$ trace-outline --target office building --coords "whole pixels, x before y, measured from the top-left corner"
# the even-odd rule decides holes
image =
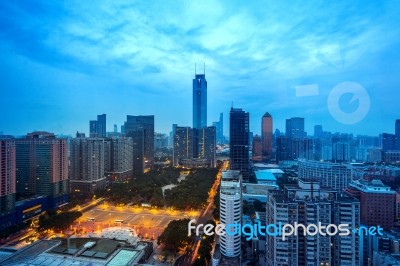
[[[237,108],[231,108],[230,115],[230,170],[238,170],[241,172],[243,180],[248,181],[250,176],[249,165],[249,113]]]
[[[236,171],[229,170],[222,172],[222,176],[220,188],[220,215],[221,223],[226,225],[231,224],[241,224],[242,206],[242,195],[241,197],[242,189],[242,182],[240,172]],[[240,257],[241,251],[241,238],[239,234],[231,235],[224,234],[220,238],[220,250],[222,255],[228,257]]]
[[[22,138],[15,140],[16,150],[16,178],[17,182],[16,187],[17,192],[20,197],[28,197],[36,195],[50,196],[52,208],[66,203],[68,199],[68,148],[66,139],[56,138],[54,134],[46,132],[33,132]]]
[[[323,186],[329,187],[335,190],[340,191],[348,187],[352,179],[352,169],[351,165],[347,164],[343,164],[327,162],[316,161],[302,160],[298,160],[298,178],[303,179],[311,179],[316,180]]]
[[[175,134],[174,135],[173,157],[173,164],[174,166],[178,166],[180,164],[180,160],[185,159],[192,159],[193,157],[193,145],[194,147],[193,138],[193,129],[190,127],[183,127],[175,126],[174,129]]]
[[[154,162],[154,115],[140,116],[134,116],[128,115],[127,120],[124,125],[124,129],[126,136],[131,137],[133,141],[133,172],[136,174],[143,173],[147,169],[152,169]]]
[[[252,158],[253,162],[261,162],[262,160],[262,141],[260,136],[259,135],[255,135],[253,138],[252,147]]]
[[[154,138],[155,146],[155,150],[157,150],[164,149],[168,147],[168,143],[169,139],[168,135],[161,133],[155,133],[155,140]]]
[[[223,113],[220,113],[219,121],[215,122],[213,122],[213,126],[217,127],[216,128],[216,140],[217,144],[223,144],[225,143],[225,139],[223,133]]]
[[[108,184],[105,176],[105,161],[104,157],[105,153],[105,139],[101,138],[75,138],[70,141],[70,191],[76,192],[91,193],[98,189],[102,189]]]
[[[104,154],[105,163],[104,167],[105,175],[110,182],[121,181],[125,180],[132,175],[133,159],[133,142],[131,138],[121,137],[116,138],[107,138],[105,141],[105,156]]]
[[[384,151],[395,150],[396,145],[396,141],[395,134],[383,133],[382,136],[382,150]]]
[[[286,136],[290,138],[303,138],[305,137],[304,126],[304,118],[296,117],[292,117],[294,118],[286,119]]]
[[[380,226],[386,230],[392,229],[394,225],[395,215],[395,211],[396,193],[390,187],[385,185],[379,180],[368,181],[360,179],[354,181],[349,184],[349,188],[345,189],[345,193],[360,200],[360,215],[361,223],[368,226]]]
[[[279,162],[285,161],[287,160],[291,160],[291,139],[285,136],[280,136],[276,138],[277,147],[276,150],[276,161]]]
[[[12,140],[0,140],[0,222],[0,230],[12,224],[12,220],[7,219],[7,217],[14,212],[16,199],[16,155],[15,142]]]
[[[272,134],[273,126],[273,122],[272,117],[267,111],[262,118],[261,128],[262,146],[262,154],[263,160],[270,160],[272,156],[273,132]]]
[[[91,120],[89,123],[89,129],[90,137],[96,137],[105,138],[106,136],[106,114],[101,114],[103,115],[97,115],[97,120]]]
[[[196,129],[200,129],[207,126],[207,82],[205,77],[205,73],[203,74],[199,74],[195,73],[195,77],[193,80],[193,128]]]
[[[290,156],[291,160],[302,159],[307,159],[309,160],[313,158],[313,141],[312,139],[304,138],[294,138],[290,140],[290,145],[289,147],[291,154]]]
[[[335,190],[321,186],[319,183],[311,180],[299,180],[297,185],[287,185],[284,190],[269,190],[266,211],[266,224],[302,224],[306,226],[319,223],[323,226],[330,224],[339,224],[343,222],[349,224],[350,228],[359,227],[359,201],[353,198],[340,196]],[[276,236],[266,235],[266,241],[265,264],[269,266],[284,265],[359,265],[358,234],[352,234],[348,236],[341,236],[337,235],[328,237],[317,234],[315,236],[305,235],[304,229],[299,227],[298,234],[289,236],[284,241],[282,236]]]

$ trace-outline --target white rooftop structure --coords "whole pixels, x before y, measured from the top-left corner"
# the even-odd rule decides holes
[[[139,239],[134,229],[132,229],[128,227],[109,227],[111,228],[106,228],[99,232],[89,233],[89,237],[105,238],[110,239],[122,241],[126,241],[132,245],[136,245]]]

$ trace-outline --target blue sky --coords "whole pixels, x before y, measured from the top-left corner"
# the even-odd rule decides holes
[[[192,125],[191,86],[195,64],[206,64],[206,77],[208,81],[208,123],[217,120],[220,112],[225,114],[225,134],[228,134],[229,109],[232,105],[250,112],[252,132],[259,133],[262,114],[268,111],[274,117],[274,126],[284,131],[284,119],[294,116],[306,117],[306,131],[311,133],[314,124],[322,124],[325,130],[376,135],[381,132],[394,132],[394,119],[400,118],[400,74],[400,3],[395,1],[241,1],[1,1],[0,6],[0,46],[1,98],[0,130],[7,134],[23,134],[35,130],[45,130],[61,134],[71,134],[88,131],[88,121],[103,113],[107,114],[108,131],[112,130],[114,124],[122,125],[126,115],[155,114],[156,131],[169,133],[172,123]],[[336,98],[329,96],[335,86],[341,84],[359,84],[366,93],[358,95],[351,87]],[[344,119],[330,111],[328,99],[336,99]],[[359,109],[365,111],[360,119],[353,119],[352,114]]]

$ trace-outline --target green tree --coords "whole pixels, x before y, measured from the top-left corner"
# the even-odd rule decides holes
[[[174,253],[178,252],[182,248],[189,244],[192,238],[188,236],[188,227],[189,219],[181,219],[179,220],[174,220],[170,222],[162,234],[158,238],[157,244],[164,244],[164,249]]]

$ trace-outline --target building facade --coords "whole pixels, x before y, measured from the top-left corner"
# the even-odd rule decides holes
[[[101,138],[75,138],[70,141],[70,191],[72,192],[93,193],[95,190],[104,188],[106,186],[107,182],[105,175],[105,161],[104,157],[105,153],[105,139]]]
[[[121,181],[125,180],[132,175],[133,159],[133,142],[131,138],[121,137],[116,138],[109,138],[105,140],[105,153],[104,157],[105,161],[104,165],[105,175],[109,181],[113,182],[117,181]]]
[[[327,162],[316,161],[302,160],[298,160],[298,177],[303,180],[304,178],[317,180],[323,186],[330,187],[338,191],[342,191],[343,189],[347,188],[352,180],[352,173],[353,173],[351,165],[347,164],[343,164]]]
[[[190,127],[184,127],[176,126],[174,129],[174,136],[173,157],[173,164],[174,166],[178,166],[180,162],[180,160],[185,159],[192,159],[193,157],[193,129]]]
[[[345,190],[345,193],[351,196],[358,198],[360,201],[360,217],[362,225],[373,226],[380,226],[386,230],[389,230],[393,228],[396,214],[395,204],[396,200],[396,193],[389,186],[385,186],[380,180],[365,181],[360,179],[352,182],[349,184],[349,188]]]
[[[304,126],[304,118],[296,117],[292,117],[294,118],[286,119],[286,136],[290,138],[301,138],[305,137]]]
[[[334,190],[329,188],[323,187],[317,182],[310,180],[299,180],[297,185],[287,185],[284,190],[269,190],[266,212],[267,224],[301,224],[305,226],[321,223],[322,227],[331,224],[338,224],[344,220],[351,228],[359,226],[359,203],[356,199],[349,197],[342,197]],[[288,236],[285,240],[280,236],[272,236],[267,234],[266,241],[265,264],[270,266],[285,265],[359,265],[358,234],[352,234],[348,236],[342,236],[336,235],[329,237],[323,236],[319,234],[312,235],[305,235],[305,228],[299,227],[297,235]]]
[[[152,169],[154,164],[154,115],[140,116],[134,116],[128,115],[127,120],[124,125],[124,128],[126,136],[131,137],[133,141],[133,172],[137,174],[143,173],[147,169]]]
[[[249,162],[249,113],[244,111],[241,109],[231,108],[230,115],[230,170],[238,170],[241,172],[243,180],[249,180],[250,175]]]
[[[263,160],[270,160],[272,156],[272,152],[273,134],[272,132],[273,128],[273,122],[272,117],[267,111],[262,118],[261,128],[262,146],[262,154]]]
[[[101,114],[103,115],[97,115],[97,120],[91,120],[89,123],[89,129],[90,137],[94,138],[96,137],[105,138],[106,136],[106,114]]]
[[[235,171],[229,170],[222,172],[222,176],[220,188],[220,215],[221,223],[226,225],[230,224],[241,223],[242,207],[242,195],[241,197],[242,189],[242,184],[240,171]],[[220,237],[220,250],[222,255],[228,257],[240,257],[241,253],[241,238],[239,234],[231,235],[225,234]]]
[[[196,129],[200,129],[207,126],[207,81],[205,77],[205,74],[195,74],[195,78],[193,80],[193,128]]]
[[[15,144],[14,140],[0,140],[0,218],[9,215],[14,212],[16,199],[16,151]],[[3,225],[0,225],[0,229],[2,229],[5,223],[9,224],[1,219]]]
[[[68,195],[68,147],[66,139],[57,138],[54,134],[46,132],[35,132],[27,134],[24,138],[15,139],[16,151],[16,189],[19,196],[26,197],[37,195],[50,196],[53,200],[54,206],[58,206],[62,204],[66,203]]]

